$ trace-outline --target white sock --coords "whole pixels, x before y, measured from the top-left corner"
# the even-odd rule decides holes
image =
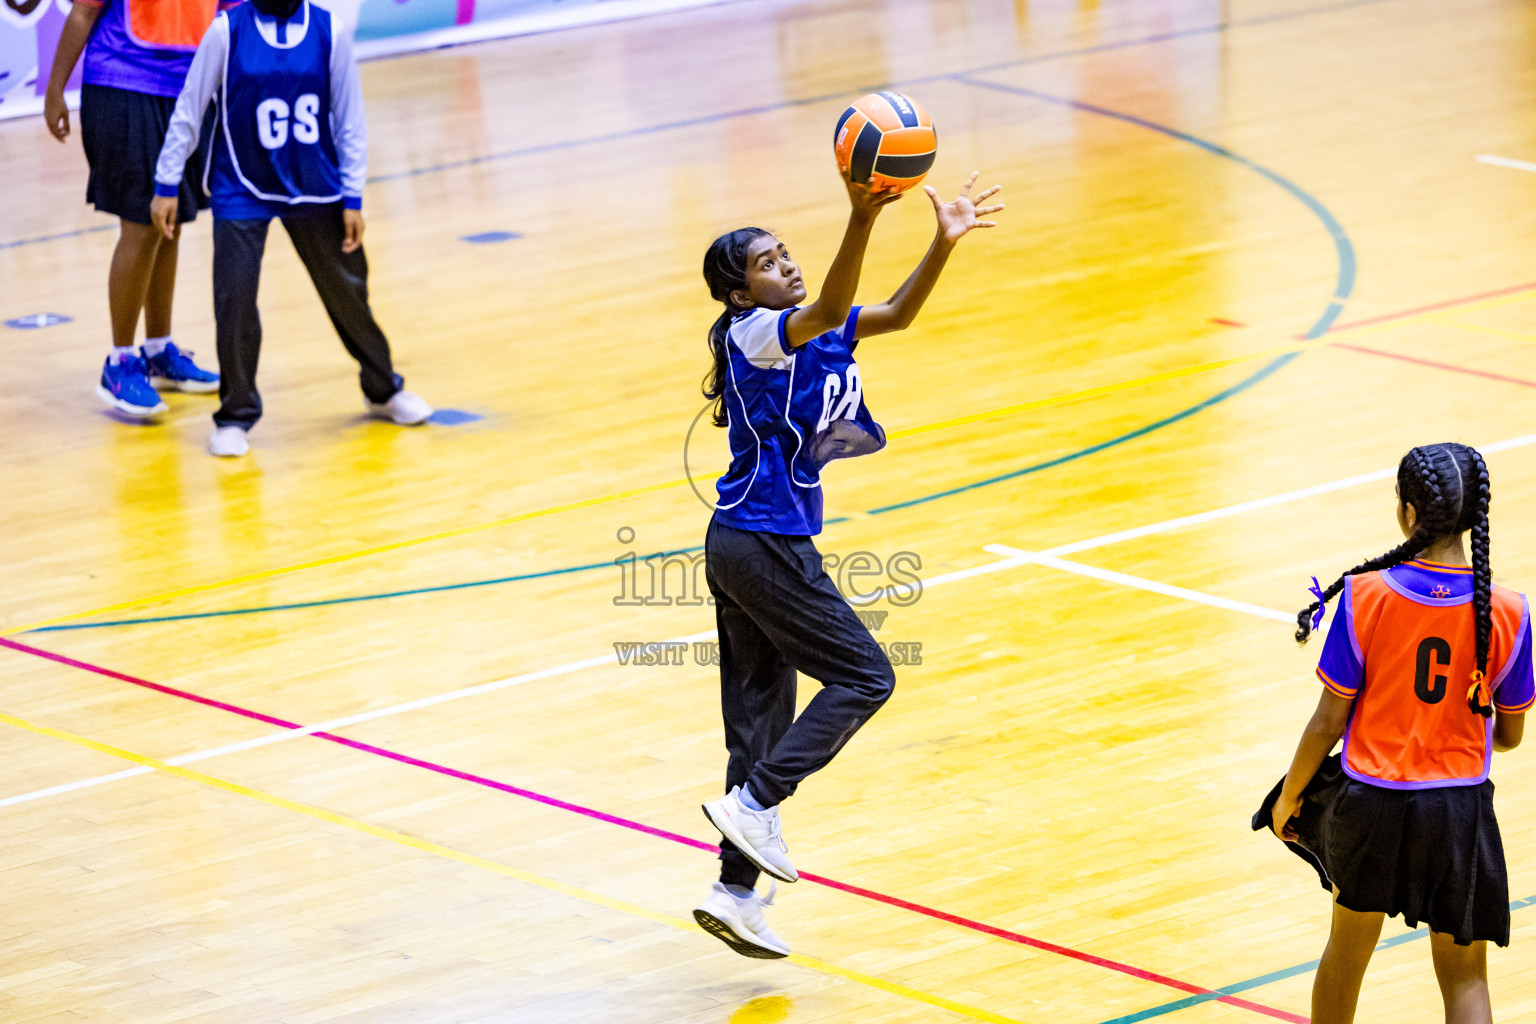
[[[749,786],[744,784],[740,788],[738,796],[742,804],[751,810],[758,812],[763,812],[769,809],[752,792]]]
[[[154,357],[159,355],[173,339],[169,336],[154,338],[146,338],[143,347],[144,353],[146,357]]]
[[[745,900],[755,895],[754,890],[748,887],[736,884],[722,883],[729,893],[738,899]]]
[[[113,347],[109,358],[114,365],[118,365],[137,355],[132,347]]]

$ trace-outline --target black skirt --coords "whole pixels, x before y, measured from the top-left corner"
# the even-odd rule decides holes
[[[1398,791],[1357,781],[1344,773],[1339,755],[1330,756],[1304,789],[1299,815],[1291,822],[1299,841],[1285,845],[1315,869],[1324,890],[1338,889],[1337,901],[1349,910],[1401,915],[1411,928],[1423,924],[1465,946],[1481,939],[1508,946],[1510,918],[1507,876],[1501,838],[1493,807],[1493,783],[1487,780],[1477,785]],[[1273,808],[1283,786],[1283,777],[1266,797],[1252,820],[1253,830],[1271,830]]]
[[[111,87],[87,84],[82,87],[80,114],[82,144],[90,167],[86,201],[101,211],[134,223],[151,224],[150,205],[155,194],[156,166],[176,102],[175,97],[163,97]],[[212,105],[204,116],[198,147],[184,167],[178,193],[178,221],[193,221],[199,209],[208,208],[209,200],[202,190],[201,178],[215,128]]]

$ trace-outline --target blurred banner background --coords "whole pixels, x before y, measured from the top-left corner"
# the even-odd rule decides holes
[[[346,25],[355,26],[359,55],[364,59],[411,51],[640,16],[653,13],[743,0],[336,0],[323,4],[340,14]],[[44,93],[59,33],[71,6],[71,0],[0,0],[0,119],[41,113]],[[80,72],[78,66],[66,93],[71,107],[76,106]],[[131,4],[148,0],[120,0]]]

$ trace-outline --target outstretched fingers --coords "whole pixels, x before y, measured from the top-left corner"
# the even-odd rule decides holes
[[[969,193],[969,192],[979,177],[979,170],[972,172],[961,190],[962,195]]]

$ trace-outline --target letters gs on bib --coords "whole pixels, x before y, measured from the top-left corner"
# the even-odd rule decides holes
[[[291,138],[299,144],[312,145],[319,143],[320,131],[318,119],[320,100],[315,93],[305,93],[297,98],[291,111],[287,102],[279,98],[270,98],[262,101],[255,107],[259,140],[267,150],[281,149]]]

